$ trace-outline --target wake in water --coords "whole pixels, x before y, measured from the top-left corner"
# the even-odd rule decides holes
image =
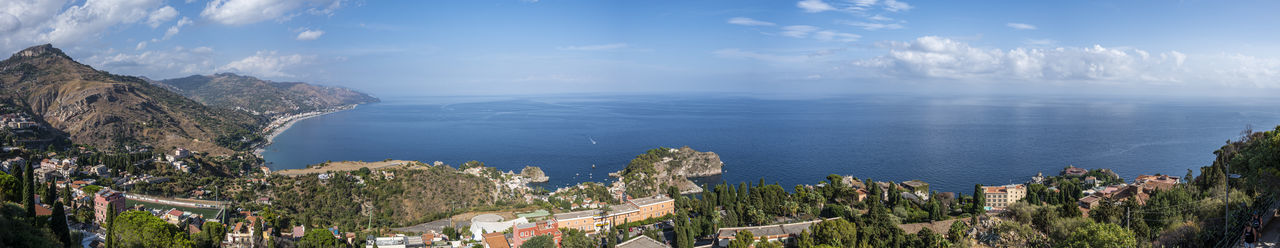
[[[594,145],[597,144],[597,140],[596,142],[592,137],[589,137],[589,141]]]

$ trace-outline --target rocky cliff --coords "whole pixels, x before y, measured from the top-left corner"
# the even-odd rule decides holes
[[[238,147],[237,142],[254,139],[250,130],[256,130],[265,122],[264,118],[255,117],[244,112],[208,107],[136,77],[115,75],[78,63],[58,49],[46,44],[25,49],[0,62],[0,96],[35,115],[36,121],[60,131],[74,143],[110,148],[125,145],[149,145],[164,149],[173,146],[220,154],[232,152],[229,147]]]
[[[531,166],[525,166],[520,173],[520,175],[526,178],[529,178],[531,182],[548,182],[549,178],[539,167]]]
[[[633,159],[623,171],[618,174],[627,193],[633,197],[645,197],[664,192],[671,186],[675,186],[682,192],[701,192],[701,188],[687,178],[692,177],[698,177],[716,175],[722,173],[723,164],[718,155],[712,152],[699,152],[686,146],[678,149],[661,147],[649,150]]]
[[[276,82],[228,73],[221,73],[212,75],[194,75],[189,77],[152,81],[152,83],[163,86],[201,103],[211,106],[244,110],[263,115],[303,113],[347,105],[379,102],[378,98],[346,88],[321,86],[298,82]]]

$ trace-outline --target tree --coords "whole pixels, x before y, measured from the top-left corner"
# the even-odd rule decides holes
[[[35,182],[30,163],[28,163],[24,171],[25,175],[24,183],[25,182],[22,202],[25,209],[28,217],[32,217],[36,216],[35,213],[34,202],[35,186]]]
[[[342,247],[339,240],[332,235],[327,229],[319,228],[314,228],[307,231],[300,241],[298,241],[297,246],[299,248],[327,248]]]
[[[975,215],[980,215],[985,213],[985,191],[982,184],[976,184],[974,190],[973,200],[970,212]]]
[[[70,232],[66,219],[65,211],[61,202],[54,202],[52,213],[51,219],[53,220],[49,222],[49,227],[58,238],[64,245],[66,247],[72,247],[76,244],[72,243]]]
[[[562,234],[561,246],[565,248],[597,248],[600,243],[596,240],[587,236],[585,232],[577,229],[561,229]]]
[[[1123,247],[1136,247],[1137,245],[1134,235],[1131,231],[1124,228],[1118,225],[1109,223],[1092,223],[1072,232],[1070,236],[1063,242],[1063,247],[1111,248],[1112,247],[1118,248]]]
[[[827,244],[835,246],[851,247],[857,244],[857,239],[858,231],[855,225],[841,218],[842,219],[838,219],[822,221],[811,226],[809,230],[812,234],[815,244]]]
[[[949,229],[948,234],[948,240],[953,243],[958,243],[967,238],[968,225],[964,222],[958,220],[953,222]]]
[[[19,195],[22,191],[20,181],[19,179],[3,172],[0,172],[0,203],[7,201],[15,201],[19,199]]]
[[[194,247],[194,243],[188,238],[187,234],[179,231],[177,226],[170,224],[159,218],[152,215],[148,212],[142,211],[127,211],[116,216],[112,223],[114,230],[115,245],[123,247]]]
[[[1062,211],[1062,217],[1067,218],[1079,217],[1082,216],[1082,213],[1078,206],[1073,202],[1066,202],[1061,205]]]
[[[47,204],[52,204],[57,198],[57,191],[55,183],[47,183],[48,186],[41,195],[42,199],[42,203]]]
[[[0,247],[57,247],[59,243],[58,238],[46,228],[38,228],[32,225],[28,219],[23,217],[25,210],[17,204],[11,203],[0,203]]]
[[[727,247],[730,248],[749,248],[754,243],[755,239],[754,235],[750,232],[745,230],[740,230],[735,234],[734,239],[730,241]]]
[[[210,221],[203,224],[201,228],[201,232],[197,233],[193,238],[196,244],[196,247],[209,248],[215,248],[219,247],[225,237],[226,231],[226,227],[219,223]]]
[[[115,221],[117,213],[115,212],[116,206],[114,203],[109,203],[108,208],[106,222],[107,229],[105,239],[105,244],[106,248],[115,248]]]
[[[521,244],[520,248],[555,248],[556,246],[554,242],[553,237],[549,235],[539,235],[533,237]]]
[[[618,243],[617,240],[617,236],[618,236],[616,228],[610,228],[605,237],[606,241],[607,248],[612,248],[616,247]]]

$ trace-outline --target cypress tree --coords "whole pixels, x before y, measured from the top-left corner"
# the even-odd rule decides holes
[[[34,198],[35,188],[34,177],[31,166],[29,162],[24,171],[25,175],[24,184],[24,191],[22,195],[23,199],[22,203],[25,209],[26,207],[26,213],[28,217],[35,217]]]
[[[106,227],[105,248],[114,248],[114,220],[116,216],[115,209],[115,204],[112,203],[108,205],[108,207],[106,222]]]
[[[48,186],[42,194],[42,203],[45,204],[53,204],[53,203],[57,198],[57,194],[56,185],[53,183],[48,183]]]
[[[12,170],[13,174],[10,175],[15,178],[17,182],[17,188],[14,189],[16,194],[19,198],[11,199],[7,199],[7,200],[16,202],[21,203],[20,198],[21,194],[25,192],[26,185],[26,180],[24,166],[14,166]]]
[[[72,247],[76,246],[72,242],[69,228],[67,224],[65,211],[61,202],[55,202],[53,206],[52,215],[52,221],[49,222],[50,228],[64,245],[66,247]]]
[[[984,208],[985,204],[985,192],[982,184],[975,184],[973,199],[974,199],[971,208],[971,212],[975,215],[980,215],[986,213]]]

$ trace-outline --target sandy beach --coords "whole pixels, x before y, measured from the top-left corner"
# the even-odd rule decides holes
[[[273,143],[274,139],[280,134],[289,129],[294,124],[299,121],[315,117],[338,112],[353,109],[358,106],[358,104],[354,104],[321,111],[308,112],[286,116],[274,119],[270,124],[263,128],[262,132],[267,134],[264,142],[260,143],[254,150],[257,155],[261,156],[262,152],[264,152],[266,147]]]

